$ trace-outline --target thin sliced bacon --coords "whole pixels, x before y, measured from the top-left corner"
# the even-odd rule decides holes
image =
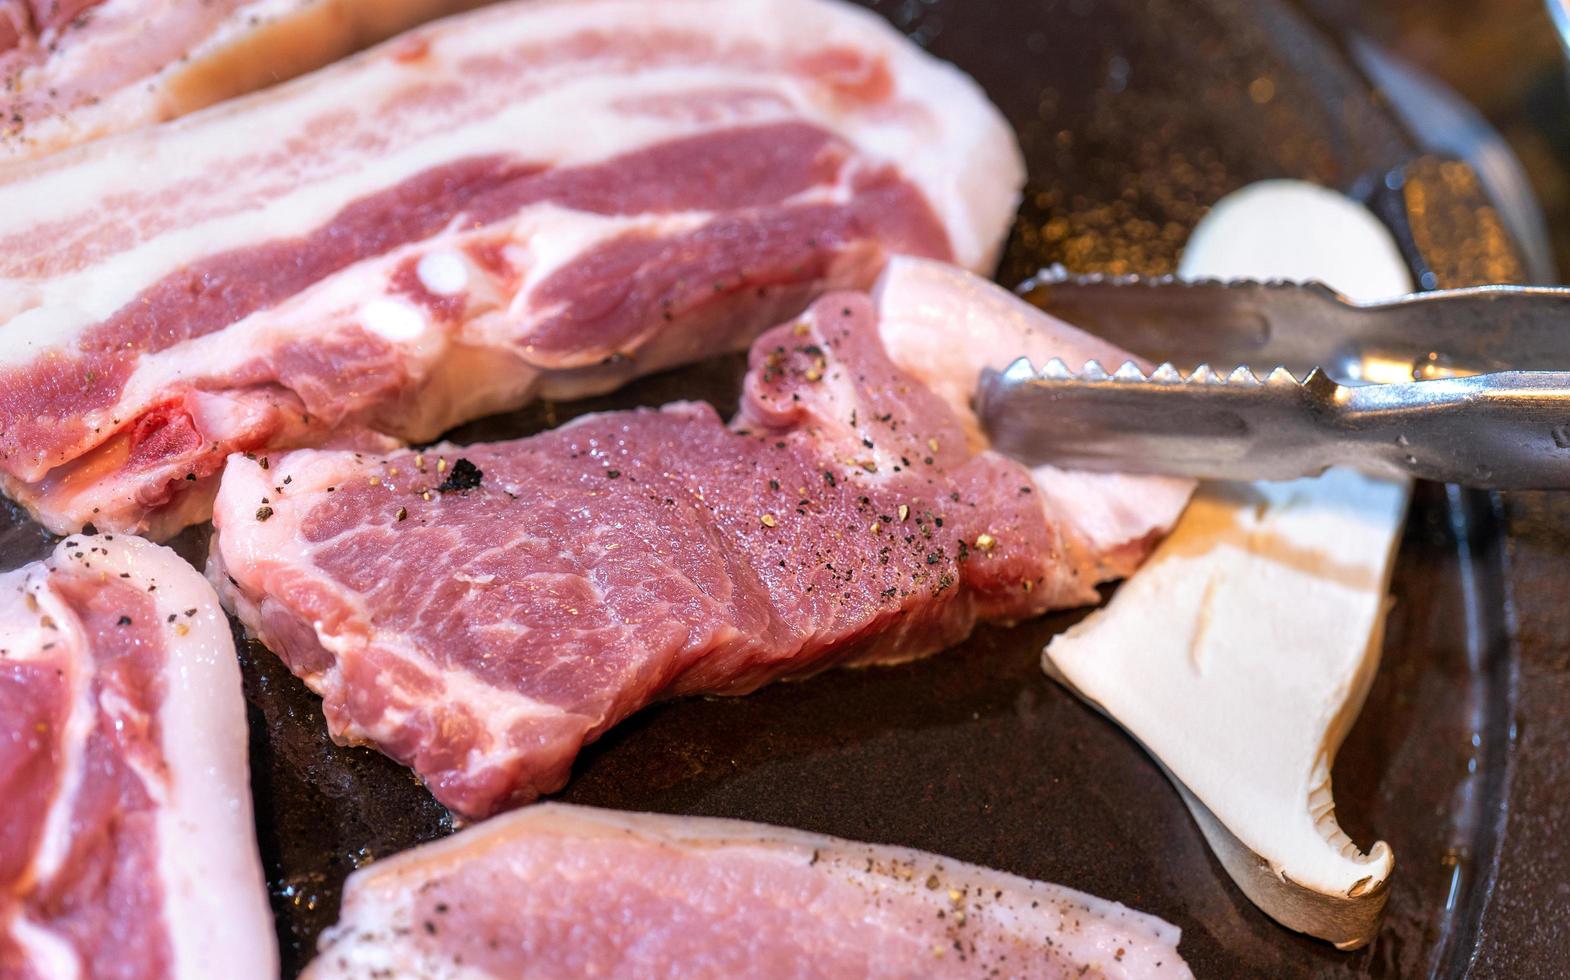
[[[1104,353],[1105,346],[956,269],[899,259],[876,294],[834,293],[755,343],[740,416],[727,428],[706,404],[588,416],[548,433],[513,442],[387,454],[303,450],[261,462],[232,458],[217,499],[210,575],[242,621],[323,697],[329,729],[340,740],[371,743],[414,768],[444,805],[477,818],[562,787],[580,747],[654,699],[697,693],[743,694],[779,677],[925,656],[959,641],[981,620],[1013,621],[1096,599],[1095,583],[1130,568],[1180,512],[1193,485],[1183,480],[1109,478],[1075,496],[987,449],[964,413],[919,379],[946,369],[910,359],[930,350],[904,341],[914,325],[949,332],[931,351],[947,366],[957,348],[978,345],[1007,360],[1009,348],[987,344],[1005,335],[1068,357]],[[998,322],[973,328],[923,319],[964,302],[1001,311]],[[1116,528],[1104,526],[1105,513],[1126,515]]]
[[[339,923],[322,938],[320,954],[303,975],[308,980],[356,980],[381,977],[547,978],[598,977],[765,978],[784,977],[925,978],[1190,978],[1177,948],[1181,932],[1158,918],[1073,890],[905,848],[869,844],[740,821],[607,811],[541,803],[374,864],[350,876]]]
[[[116,977],[128,980],[203,980],[277,977],[275,937],[254,834],[248,777],[246,720],[238,665],[227,619],[207,581],[173,552],[128,535],[70,536],[48,559],[0,576],[0,976],[13,980]]]
[[[1023,172],[1010,131],[969,78],[928,57],[870,13],[830,0],[542,0],[510,3],[438,23],[279,89],[0,175],[0,484],[50,528],[67,532],[86,522],[162,535],[206,516],[215,473],[228,453],[390,437],[429,440],[454,423],[543,395],[562,397],[606,390],[635,375],[737,348],[830,288],[867,286],[890,251],[947,258],[977,269],[989,267],[1011,218]]]
[[[0,0],[0,166],[43,156],[80,143],[173,118],[304,73],[424,21],[476,5],[484,0],[81,0]]]

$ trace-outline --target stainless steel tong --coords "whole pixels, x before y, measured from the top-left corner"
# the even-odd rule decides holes
[[[976,409],[998,448],[1031,464],[1047,463],[1087,470],[1158,473],[1233,480],[1277,480],[1317,474],[1332,465],[1492,489],[1570,489],[1570,289],[1493,286],[1422,293],[1387,302],[1359,305],[1318,284],[1196,282],[1050,275],[1032,284],[1042,307],[1126,350],[1165,361],[1148,372],[1137,363],[1069,365],[1058,358],[1039,366],[1021,357],[1003,371],[984,371]]]

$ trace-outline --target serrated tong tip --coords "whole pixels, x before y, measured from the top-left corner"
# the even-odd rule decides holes
[[[1300,379],[1284,366],[1260,375],[1247,366],[1220,370],[1204,363],[1186,375],[1170,362],[1146,371],[1136,361],[1126,361],[1110,374],[1099,360],[1089,359],[1076,371],[1058,357],[1037,368],[1022,357],[1003,371],[984,374],[976,411],[998,449],[1033,465],[1121,472],[1149,472],[1234,480],[1277,480],[1312,475],[1339,463],[1373,472],[1495,488],[1570,489],[1570,372],[1508,372],[1393,384],[1344,386],[1316,368]]]
[[[1304,386],[1317,371],[1300,378],[1284,366],[1277,366],[1261,377],[1249,366],[1241,365],[1229,370],[1219,369],[1208,364],[1201,364],[1186,374],[1171,362],[1164,362],[1147,372],[1136,361],[1126,360],[1110,374],[1098,359],[1089,359],[1076,371],[1061,357],[1053,357],[1038,369],[1029,358],[1020,357],[999,373],[1002,379],[1011,384],[1031,382],[1064,383],[1068,384],[1115,382],[1131,384],[1266,386]]]

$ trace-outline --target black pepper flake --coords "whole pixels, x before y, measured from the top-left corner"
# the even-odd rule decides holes
[[[260,459],[258,464],[263,471],[270,470],[270,462],[268,457],[265,456]]]
[[[256,520],[260,522],[264,522],[274,515],[274,509],[270,506],[265,505],[258,508],[255,514]]]
[[[445,480],[436,488],[439,493],[446,493],[456,491],[465,493],[480,486],[483,478],[483,472],[466,458],[459,458],[453,464]]]
[[[619,469],[606,469],[605,474],[608,479],[617,479],[622,475]]]
[[[407,509],[404,507],[400,507],[396,513],[395,517],[396,521],[401,522],[407,519]]]
[[[194,472],[188,472],[185,477],[185,481],[194,482],[198,479],[194,473]]]
[[[85,536],[95,536],[98,534],[98,530],[92,522],[86,522],[80,532]]]
[[[121,615],[116,622],[120,626],[128,626],[132,625],[133,621],[131,617],[127,615]]]

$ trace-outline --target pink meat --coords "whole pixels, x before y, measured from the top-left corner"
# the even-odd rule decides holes
[[[221,964],[229,977],[266,977],[276,968],[272,932],[251,825],[245,755],[245,719],[232,643],[212,589],[174,554],[135,538],[109,535],[67,538],[47,560],[0,577],[0,975],[7,978],[116,977],[128,980],[211,977]]]
[[[303,975],[310,980],[349,980],[390,976],[493,978],[538,977],[831,978],[1190,978],[1178,950],[1179,930],[1157,918],[1072,890],[924,853],[735,821],[614,812],[544,803],[486,822],[452,837],[378,862],[350,876],[339,923],[323,936],[319,955]]]
[[[0,165],[37,158],[83,142],[179,116],[227,98],[291,78],[425,20],[476,5],[480,0],[107,0],[0,0]]]
[[[607,390],[633,376],[739,347],[830,288],[865,287],[896,251],[988,267],[1010,218],[1022,174],[1011,134],[967,78],[924,55],[871,14],[824,0],[678,0],[653,6],[627,0],[514,2],[428,27],[298,83],[167,126],[0,174],[0,487],[58,532],[93,524],[162,535],[205,517],[216,471],[230,452],[433,437],[455,423],[542,395],[561,397]]]
[[[1018,620],[1093,599],[1110,551],[1141,555],[1181,508],[1188,489],[1164,497],[1164,481],[1130,481],[1126,493],[1146,519],[1109,542],[1086,536],[1073,503],[1046,498],[1029,471],[974,444],[960,413],[890,358],[882,337],[898,333],[896,320],[862,293],[838,293],[754,344],[741,412],[729,428],[704,404],[589,416],[546,434],[514,442],[382,455],[315,451],[229,463],[216,504],[211,574],[246,625],[324,697],[328,725],[337,739],[370,742],[416,770],[441,802],[466,816],[483,816],[561,787],[581,746],[652,700],[693,693],[742,694],[772,680],[839,666],[924,657],[960,640],[981,620]]]
[[[40,35],[54,33],[87,10],[104,0],[0,0],[0,56],[27,43],[37,44]]]

